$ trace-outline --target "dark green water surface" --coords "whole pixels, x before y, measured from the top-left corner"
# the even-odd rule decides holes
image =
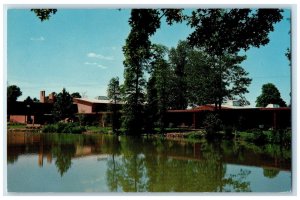
[[[144,137],[140,138],[133,138],[124,136],[94,135],[38,134],[15,132],[10,132],[7,136],[8,141],[7,150],[7,184],[8,192],[291,192],[291,154],[290,150],[277,145],[256,146],[252,144],[225,141],[221,142],[187,142]]]

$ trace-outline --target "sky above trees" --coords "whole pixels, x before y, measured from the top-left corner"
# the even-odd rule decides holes
[[[47,94],[53,91],[58,92],[64,87],[71,93],[75,92],[84,93],[90,98],[106,95],[107,85],[112,77],[120,76],[120,83],[123,83],[124,59],[122,48],[130,30],[128,23],[130,9],[61,9],[48,21],[41,22],[30,9],[9,9],[7,15],[7,80],[9,85],[15,85],[19,86],[23,94],[18,100],[23,100],[28,96],[39,97],[39,91],[46,90]],[[284,101],[290,102],[290,69],[288,60],[285,55],[286,50],[290,45],[290,23],[287,19],[290,15],[290,10],[285,9],[283,14],[284,18],[281,22],[275,25],[275,31],[269,34],[270,41],[268,45],[258,48],[252,48],[246,52],[247,58],[241,65],[248,72],[252,82],[248,89],[249,93],[245,97],[250,101],[251,106],[255,106],[255,100],[261,93],[261,86],[266,83],[273,83],[279,90]],[[168,26],[163,19],[161,28],[151,38],[152,43],[159,43],[168,47],[176,47],[179,41],[186,39],[192,30],[183,23]]]

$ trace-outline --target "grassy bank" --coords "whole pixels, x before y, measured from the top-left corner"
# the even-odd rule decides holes
[[[7,125],[7,129],[25,129],[26,128],[26,124],[16,123],[8,123]]]
[[[112,133],[112,129],[109,127],[91,126],[80,126],[80,124],[78,123],[57,123],[55,124],[51,124],[43,126],[42,131],[44,133],[63,133],[82,134],[107,134]]]
[[[277,130],[266,130],[254,129],[243,131],[230,131],[208,132],[203,129],[199,130],[171,130],[166,133],[165,136],[170,139],[174,139],[197,140],[205,139],[214,140],[227,140],[244,141],[248,143],[252,143],[256,145],[275,144],[281,144],[287,146],[291,146],[291,138],[292,136],[291,129]]]

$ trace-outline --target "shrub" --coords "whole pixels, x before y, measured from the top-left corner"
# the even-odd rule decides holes
[[[57,131],[57,125],[53,124],[51,124],[43,126],[42,131],[44,133],[56,133]]]
[[[189,139],[201,139],[203,136],[204,135],[200,132],[192,132],[188,134],[187,137]]]
[[[65,130],[66,124],[67,123],[60,122],[58,123],[57,124],[57,133],[63,133],[64,128]]]
[[[221,130],[222,124],[222,122],[218,114],[210,113],[209,113],[204,120],[203,125],[204,123],[205,130],[207,134],[207,137],[214,137],[214,136],[217,132]]]
[[[291,129],[285,129],[287,130],[283,131],[282,136],[282,143],[288,145],[292,144],[291,143],[292,136],[292,132]]]
[[[86,129],[78,124],[79,123],[64,123],[58,122],[60,123],[47,125],[42,128],[42,132],[45,133],[76,133],[81,133],[85,131],[86,131]]]
[[[68,130],[71,131],[69,133],[77,134],[81,134],[83,132],[87,130],[83,127],[77,126],[76,127],[72,127]],[[67,133],[66,131],[65,133]]]

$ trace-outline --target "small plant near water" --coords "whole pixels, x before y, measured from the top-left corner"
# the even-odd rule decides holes
[[[67,133],[80,134],[87,130],[85,129],[86,128],[81,126],[77,123],[66,123],[58,122],[60,123],[46,125],[42,128],[42,132],[45,133]]]
[[[192,131],[194,132],[189,132],[191,133],[186,134],[186,138],[192,140],[196,139],[200,139],[204,137],[205,135],[204,131]]]
[[[291,133],[290,129],[282,130],[265,130],[257,129],[253,129],[247,131],[239,132],[238,137],[242,140],[250,142],[261,145],[264,144],[281,144],[290,145],[291,143]]]

